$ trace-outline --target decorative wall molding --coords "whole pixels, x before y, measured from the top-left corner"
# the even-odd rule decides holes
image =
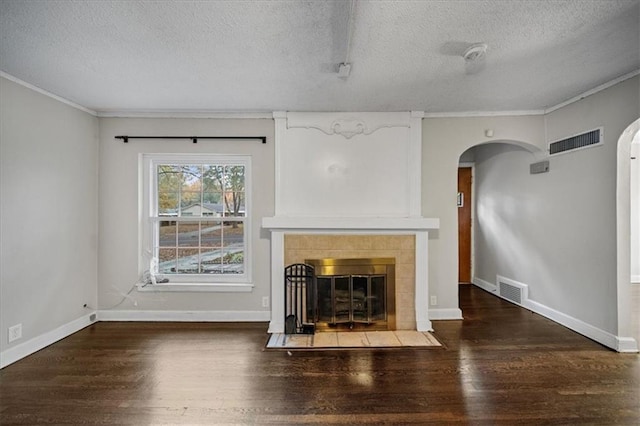
[[[349,139],[359,134],[369,135],[383,128],[410,128],[411,124],[407,113],[287,113],[287,129],[315,129],[320,131],[327,135],[339,135]]]

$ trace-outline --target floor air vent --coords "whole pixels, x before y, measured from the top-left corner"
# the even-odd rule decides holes
[[[499,276],[497,277],[499,296],[514,303],[519,305],[523,305],[523,301],[527,299],[527,294],[528,286],[524,284]]]
[[[597,129],[561,140],[549,144],[549,151],[550,155],[558,154],[573,150],[589,147],[602,144],[603,136],[603,127]]]

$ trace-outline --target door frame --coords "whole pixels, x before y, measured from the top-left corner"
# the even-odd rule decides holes
[[[471,253],[470,257],[471,267],[471,283],[474,284],[475,276],[475,232],[476,220],[475,216],[476,196],[475,173],[475,162],[458,162],[458,168],[471,168],[471,196],[472,200],[471,211]],[[458,238],[458,245],[459,243],[459,236]],[[457,221],[457,215],[456,217],[456,223]],[[459,258],[458,261],[459,264]]]

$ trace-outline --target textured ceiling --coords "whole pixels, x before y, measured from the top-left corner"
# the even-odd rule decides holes
[[[433,113],[446,112],[536,110],[550,107],[640,68],[640,0],[494,1],[356,1],[352,21],[351,49],[347,49],[351,1],[53,1],[0,0],[0,70],[31,84],[96,111],[356,111],[393,111],[422,110]],[[470,68],[461,55],[469,45],[480,41],[489,44],[485,62]],[[348,56],[353,68],[347,80],[337,77],[337,66]]]

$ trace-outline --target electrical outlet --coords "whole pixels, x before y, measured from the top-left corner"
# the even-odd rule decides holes
[[[266,307],[265,308],[269,307],[269,298],[270,297],[266,296],[262,298],[262,307]]]
[[[431,296],[430,297],[430,305],[435,306],[433,305],[437,305],[437,296],[433,295]]]
[[[18,324],[8,328],[8,342],[12,342],[21,338],[22,336],[22,324]]]

